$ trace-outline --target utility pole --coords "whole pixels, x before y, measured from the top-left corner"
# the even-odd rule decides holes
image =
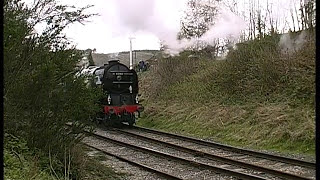
[[[137,62],[136,60],[137,58],[137,51],[133,51],[135,52],[135,60],[134,61],[136,66]]]
[[[133,69],[133,61],[132,48],[132,39],[136,39],[133,37],[129,37],[130,43],[130,69]]]

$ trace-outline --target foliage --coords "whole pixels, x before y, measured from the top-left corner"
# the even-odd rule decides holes
[[[266,96],[275,91],[280,89],[277,86],[281,84],[280,79],[282,70],[280,64],[280,50],[277,48],[279,40],[277,36],[272,37],[268,36],[262,40],[257,39],[249,42],[238,44],[237,50],[230,52],[226,58],[228,60],[217,71],[217,75],[220,78],[211,77],[216,79],[216,84],[214,86],[218,85],[220,91],[225,93],[230,96],[235,96],[244,100],[253,95],[261,97]]]
[[[189,39],[195,37],[201,37],[204,33],[208,31],[210,26],[214,25],[214,21],[213,21],[217,14],[217,7],[212,7],[214,6],[210,5],[211,1],[202,0],[202,1],[189,0],[187,4],[187,9],[184,16],[181,20],[181,32],[179,33],[179,37],[180,39],[184,38]]]
[[[95,113],[99,109],[95,102],[98,98],[100,92],[95,89],[90,89],[86,88],[83,77],[75,75],[77,71],[76,66],[81,58],[81,54],[76,51],[75,47],[71,47],[66,37],[62,33],[63,29],[69,25],[76,22],[82,22],[86,19],[92,16],[92,14],[84,14],[84,10],[91,6],[73,10],[74,7],[59,5],[53,0],[38,0],[30,9],[19,0],[6,0],[4,6],[4,116],[5,132],[20,137],[24,137],[29,148],[38,153],[48,157],[44,162],[44,166],[49,166],[49,160],[56,163],[57,173],[62,174],[65,167],[63,161],[65,155],[73,145],[81,139],[80,130],[90,124],[90,120],[94,117]],[[71,131],[67,131],[65,127],[65,122],[76,122]],[[46,24],[45,29],[41,32],[35,32],[35,27],[44,23]]]
[[[300,50],[296,51],[291,54],[283,53],[279,46],[279,35],[275,35],[273,36],[267,36],[260,40],[257,39],[246,43],[238,44],[237,50],[231,51],[226,58],[228,60],[218,69],[216,74],[212,74],[212,78],[215,79],[215,83],[212,88],[219,88],[221,92],[225,93],[227,99],[232,99],[242,101],[256,101],[258,98],[261,101],[287,101],[288,98],[296,103],[299,102],[303,102],[307,104],[313,105],[313,94],[315,93],[313,81],[314,81],[314,59],[315,55],[314,42],[311,38]]]
[[[203,0],[197,1],[193,0],[189,0],[187,3],[187,8],[184,12],[184,14],[180,21],[180,30],[176,37],[179,39],[188,39],[199,38],[203,35],[213,26],[215,22],[214,21],[217,17],[218,13],[218,9],[216,4],[213,2],[217,2],[219,1],[211,0]],[[201,40],[197,40],[197,42],[192,45],[193,46],[188,48],[191,49],[195,50],[202,49],[215,49],[217,45],[210,45],[210,44],[206,42]],[[161,43],[162,45],[161,49],[167,49],[166,45],[165,45]]]
[[[173,84],[181,82],[185,76],[187,76],[196,72],[199,61],[200,62],[198,58],[193,59],[187,57],[193,53],[190,51],[182,53],[179,57],[174,57],[162,58],[158,60],[157,64],[155,64],[154,74],[154,78],[158,79],[152,84],[151,89],[152,87],[151,93],[148,93],[147,96],[151,96],[155,97],[159,95],[163,92],[166,91],[169,86]]]
[[[7,179],[22,179],[20,180],[27,179],[55,179],[48,173],[44,171],[39,170],[38,166],[37,168],[38,159],[32,156],[28,147],[27,146],[27,142],[20,138],[20,139],[10,134],[5,133],[4,136],[5,136],[4,159],[4,178]]]
[[[315,70],[315,53],[314,34],[309,34],[309,38],[300,49],[296,49],[292,54],[282,52],[279,45],[279,35],[270,36],[238,44],[236,49],[231,50],[225,60],[206,60],[200,56],[195,71],[188,73],[179,72],[179,68],[184,66],[187,59],[182,60],[176,57],[176,61],[166,64],[171,68],[168,72],[164,69],[155,68],[156,71],[141,76],[141,92],[143,96],[147,94],[144,106],[146,107],[142,118],[137,124],[140,125],[188,135],[196,136],[234,145],[251,147],[250,148],[275,150],[285,152],[298,152],[313,155],[315,151],[314,116],[314,104],[315,86],[314,82]],[[160,84],[161,78],[172,82]],[[159,62],[158,67],[167,67]],[[164,76],[160,78],[156,74],[161,74]],[[297,32],[294,36],[298,36],[301,32]]]

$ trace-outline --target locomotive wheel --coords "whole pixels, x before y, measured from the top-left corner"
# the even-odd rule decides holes
[[[129,124],[129,125],[131,128],[134,124],[135,123],[130,121]]]
[[[103,121],[102,122],[105,127],[111,127],[112,125],[111,121],[111,117],[109,115],[105,114],[104,117]]]
[[[111,127],[112,125],[112,123],[108,120],[104,120],[103,123],[104,126],[107,127]]]
[[[128,118],[128,123],[131,128],[135,123],[135,115],[134,114],[130,114]]]

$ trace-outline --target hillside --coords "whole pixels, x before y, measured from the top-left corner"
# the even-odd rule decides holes
[[[145,109],[143,116],[138,125],[155,128],[167,131],[209,139],[227,144],[256,149],[278,151],[282,153],[297,153],[314,156],[315,150],[315,112],[315,87],[314,83],[315,73],[315,37],[313,33],[309,33],[300,47],[291,51],[280,46],[283,36],[277,35],[238,44],[236,49],[231,51],[225,60],[216,60],[208,59],[201,55],[199,59],[191,59],[187,57],[194,52],[185,52],[176,57],[159,60],[155,69],[140,75],[142,96]],[[290,38],[294,40],[301,33],[291,33]]]
[[[128,66],[129,66],[130,54],[127,50],[126,52],[112,53],[105,54],[99,53],[92,53],[92,57],[95,64],[95,65],[100,66],[107,63],[110,60],[116,58],[120,60],[120,62]],[[137,51],[133,51],[133,63],[134,65],[138,63],[138,62],[142,60],[145,61],[155,57],[158,52],[157,50],[135,50]]]

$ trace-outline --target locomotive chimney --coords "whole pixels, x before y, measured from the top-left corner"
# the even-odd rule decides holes
[[[115,59],[111,59],[113,60],[109,60],[107,65],[113,66],[111,65],[115,64],[119,63],[119,60]]]

